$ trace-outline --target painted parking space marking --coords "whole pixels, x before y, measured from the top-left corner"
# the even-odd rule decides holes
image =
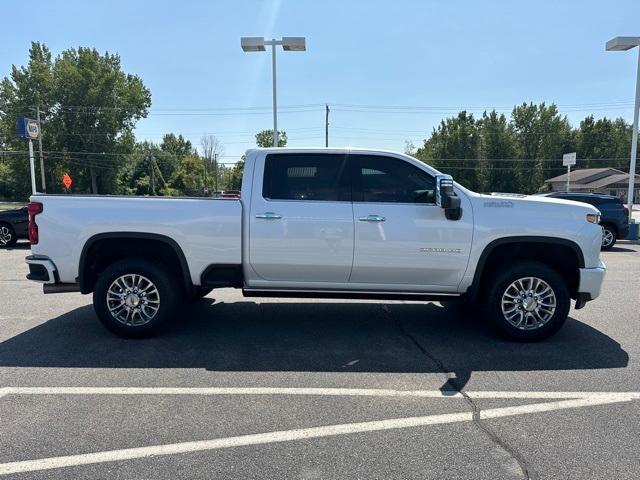
[[[248,434],[208,440],[165,444],[12,462],[0,464],[0,475],[4,475],[118,461],[215,450],[252,445],[268,444],[352,434],[467,422],[473,421],[473,412],[453,413],[390,419]],[[323,395],[332,395],[359,396],[414,397],[451,399],[462,397],[431,390],[417,390],[409,391],[382,389],[298,388],[181,388],[95,387],[5,387],[0,392],[0,396],[15,395],[159,395],[182,394],[215,395]],[[480,410],[480,419],[490,419],[627,402],[640,399],[640,392],[499,392],[479,391],[466,393],[472,398],[502,398],[555,399],[548,402]]]
[[[0,392],[0,397],[7,394],[16,395],[204,395],[287,395],[316,396],[359,396],[390,397],[415,397],[453,399],[463,397],[460,393],[452,391],[432,390],[409,390],[387,389],[347,388],[331,387],[327,388],[303,387],[1,387]],[[633,399],[640,399],[640,392],[591,392],[541,391],[465,391],[465,394],[474,399],[572,399],[603,396],[608,397],[617,396]]]

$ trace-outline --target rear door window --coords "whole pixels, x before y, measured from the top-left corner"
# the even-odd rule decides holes
[[[307,153],[300,154],[292,153],[285,154],[270,154],[266,156],[263,183],[263,198],[270,200],[321,201],[351,201],[351,186],[345,156],[341,154]]]

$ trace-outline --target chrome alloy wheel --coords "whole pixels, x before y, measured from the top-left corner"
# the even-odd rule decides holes
[[[546,324],[552,317],[556,309],[557,303],[555,292],[547,282],[537,277],[523,277],[512,282],[504,291],[501,302],[503,317],[513,326],[522,330],[535,330]]]
[[[602,247],[606,247],[605,248],[609,246],[613,243],[614,239],[614,235],[613,235],[612,231],[607,228],[603,228],[602,239]]]
[[[0,228],[0,245],[5,246],[3,245],[8,245],[12,240],[12,233],[7,226],[3,226],[1,227]]]
[[[115,279],[111,284],[107,292],[107,306],[111,314],[116,320],[125,325],[132,326],[141,326],[146,324],[154,318],[160,307],[160,296],[157,287],[147,278],[138,274],[125,274]]]

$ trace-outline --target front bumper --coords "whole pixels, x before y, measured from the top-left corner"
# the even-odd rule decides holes
[[[583,268],[579,269],[579,273],[580,277],[579,282],[578,292],[586,301],[593,300],[599,296],[600,294],[606,271],[606,265],[600,259],[598,267],[592,268]]]

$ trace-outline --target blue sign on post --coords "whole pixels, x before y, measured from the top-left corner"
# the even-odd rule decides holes
[[[24,139],[38,139],[40,135],[40,129],[37,120],[32,119],[25,117],[21,116],[17,118],[16,130],[19,136]]]

